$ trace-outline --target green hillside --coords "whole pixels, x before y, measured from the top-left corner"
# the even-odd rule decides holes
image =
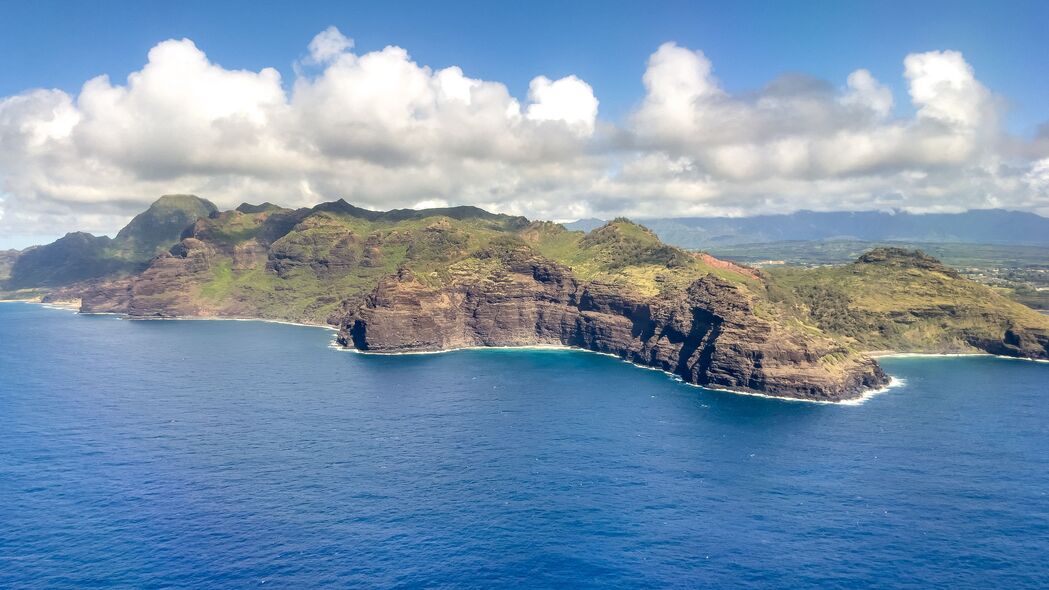
[[[964,278],[955,270],[916,250],[883,247],[869,251],[851,264],[813,268],[772,268],[764,270],[770,278],[769,292],[772,299],[789,305],[827,332],[852,339],[864,349],[918,352],[965,352],[986,351],[1044,358],[1049,337],[1049,318],[1003,296],[993,289]]]
[[[209,216],[218,210],[210,201],[191,195],[166,195],[157,200],[145,211],[134,217],[113,239],[81,232],[70,233],[50,244],[26,249],[18,257],[8,256],[6,265],[0,261],[0,292],[37,289],[63,286],[82,281],[128,274],[142,270],[153,256],[168,249],[179,241],[183,232],[199,218]]]
[[[119,232],[114,240],[114,254],[133,260],[147,260],[161,251],[166,250],[180,239],[183,231],[198,219],[217,212],[217,208],[211,202],[192,195],[166,195],[157,200],[145,211],[136,216]]]
[[[304,210],[246,206],[197,221],[190,233],[190,240],[199,240],[201,248],[207,251],[208,271],[194,276],[194,290],[204,307],[215,312],[322,322],[343,308],[347,301],[357,301],[372,291],[383,278],[407,270],[422,283],[436,289],[489,274],[500,264],[505,252],[521,249],[570,267],[579,279],[618,285],[642,296],[652,296],[671,289],[685,289],[693,280],[712,272],[739,284],[755,281],[745,274],[711,267],[695,256],[660,243],[647,229],[625,220],[617,220],[591,235],[568,231],[558,224],[490,213],[471,207],[408,211],[374,212],[335,202]]]

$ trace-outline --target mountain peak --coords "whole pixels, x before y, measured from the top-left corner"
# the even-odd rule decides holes
[[[252,214],[273,211],[282,210],[283,208],[270,202],[266,202],[256,205],[245,202],[239,205],[236,209],[236,211],[247,214]]]
[[[215,208],[214,204],[207,200],[192,194],[167,194],[161,196],[151,204],[150,208],[159,207],[175,207],[202,206],[211,208]]]
[[[182,231],[201,217],[207,217],[218,211],[217,207],[209,201],[193,195],[173,194],[162,196],[151,204],[147,210],[134,217],[116,236],[117,243],[133,258],[147,258],[179,241]]]

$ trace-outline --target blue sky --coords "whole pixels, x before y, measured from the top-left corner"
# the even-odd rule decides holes
[[[158,196],[169,193],[196,193],[224,207],[266,200],[296,207],[341,198],[374,209],[470,204],[501,212],[548,219],[768,214],[804,210],[905,210],[918,213],[1000,208],[1049,213],[1049,2],[888,1],[728,2],[307,2],[0,2],[0,249],[40,243],[77,229],[111,235]]]
[[[4,2],[0,31],[0,55],[5,55],[0,73],[0,96],[38,87],[76,91],[85,80],[103,73],[118,80],[141,67],[147,50],[163,39],[188,37],[224,68],[253,69],[276,67],[290,80],[292,61],[305,53],[305,46],[317,32],[332,24],[356,40],[357,50],[374,50],[392,43],[406,48],[417,62],[435,67],[458,65],[471,77],[503,81],[517,97],[525,94],[530,80],[539,73],[554,78],[573,73],[590,83],[601,101],[601,117],[619,119],[643,97],[640,80],[648,55],[667,40],[705,52],[728,91],[756,90],[784,72],[804,73],[841,85],[850,71],[864,67],[893,88],[899,113],[911,110],[901,80],[903,57],[909,53],[938,49],[959,49],[987,87],[1007,98],[1009,129],[1027,135],[1049,118],[1049,2],[894,1],[720,2],[467,2],[445,3],[424,2],[123,2],[99,0],[75,2]]]

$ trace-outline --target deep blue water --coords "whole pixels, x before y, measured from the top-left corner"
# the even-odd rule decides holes
[[[1049,582],[1049,365],[991,358],[887,359],[883,365],[907,384],[854,407],[799,403],[702,390],[603,356],[571,351],[473,351],[434,355],[374,357],[331,350],[330,331],[252,322],[134,322],[18,304],[0,304],[0,588],[120,587],[535,587],[1046,588]]]

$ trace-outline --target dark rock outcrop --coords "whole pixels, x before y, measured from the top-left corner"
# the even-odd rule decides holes
[[[1001,339],[990,339],[980,334],[972,334],[969,338],[969,343],[975,347],[997,355],[1021,358],[1026,358],[1042,360],[1049,360],[1049,332],[1043,332],[1020,328],[1015,326],[1007,329]]]
[[[879,247],[866,252],[856,260],[856,264],[866,264],[900,268],[911,268],[923,271],[937,272],[952,278],[961,278],[957,271],[945,265],[941,261],[918,250],[911,250],[895,247]]]

